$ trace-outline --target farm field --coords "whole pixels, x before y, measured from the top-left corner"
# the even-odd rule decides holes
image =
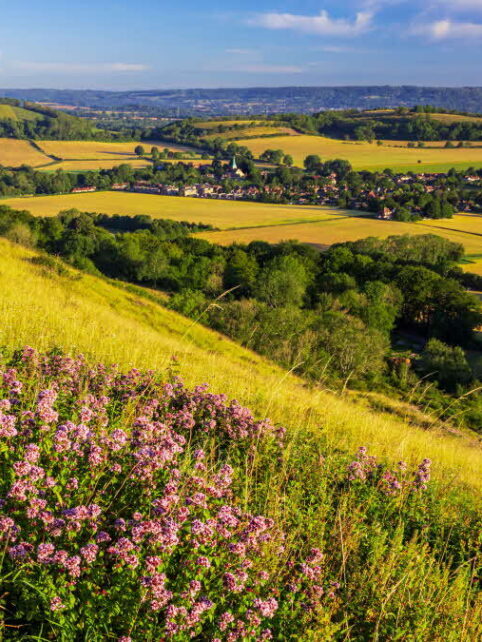
[[[208,140],[218,138],[222,138],[228,140],[244,140],[245,138],[263,136],[269,137],[274,136],[299,135],[296,131],[288,127],[276,127],[262,126],[260,127],[248,127],[242,130],[234,130],[221,133],[215,133],[203,136],[203,139]]]
[[[439,172],[448,171],[452,166],[463,170],[471,166],[482,167],[482,147],[466,148],[413,148],[403,147],[401,142],[391,141],[390,145],[385,144],[380,147],[375,143],[341,141],[318,136],[298,135],[244,140],[240,139],[240,144],[247,146],[257,158],[266,149],[281,149],[286,153],[292,155],[296,165],[302,166],[306,155],[317,154],[324,160],[331,160],[337,158],[348,160],[356,170],[382,170],[388,167],[400,171]],[[396,144],[400,147],[392,146]]]
[[[235,242],[242,243],[248,243],[255,240],[261,240],[273,243],[289,240],[296,240],[321,248],[325,248],[335,243],[358,240],[370,236],[385,238],[391,235],[410,234],[436,234],[452,241],[462,243],[466,249],[468,256],[473,258],[479,255],[482,259],[482,237],[475,234],[446,228],[431,224],[407,223],[392,221],[384,221],[372,218],[352,217],[347,216],[324,221],[302,224],[222,231],[216,232],[202,232],[197,235],[220,245],[228,245]],[[463,266],[470,270],[479,272],[478,264],[467,263]]]
[[[221,126],[226,127],[232,127],[237,125],[244,127],[260,125],[265,123],[267,121],[251,120],[214,120],[210,121],[199,121],[193,122],[193,127],[198,127],[204,129],[213,129]]]
[[[108,191],[104,192],[4,199],[0,202],[16,209],[29,210],[33,215],[52,216],[63,210],[74,208],[86,211],[95,211],[100,213],[129,215],[146,214],[156,218],[166,218],[174,220],[209,224],[222,229],[242,228],[247,227],[251,229],[261,226],[275,226],[324,220],[341,219],[355,215],[355,212],[311,206],[297,206],[187,198]]]
[[[136,157],[122,158],[114,157],[110,159],[100,160],[81,160],[77,161],[73,160],[69,160],[53,163],[48,159],[52,163],[40,168],[43,171],[51,171],[62,170],[70,172],[109,169],[122,164],[128,164],[135,168],[149,167],[150,163],[148,160],[143,160]]]
[[[152,302],[101,279],[69,269],[69,274],[62,276],[32,262],[33,252],[0,238],[0,343],[10,349],[30,345],[42,351],[56,346],[74,354],[81,352],[89,359],[119,364],[123,368],[166,369],[173,354],[178,358],[179,373],[190,387],[206,381],[215,392],[222,392],[248,406],[261,418],[267,416],[292,431],[322,431],[329,443],[354,452],[362,442],[374,454],[395,462],[402,459],[417,464],[428,452],[436,463],[435,477],[465,484],[476,489],[481,489],[482,450],[474,448],[472,436],[452,434],[434,425],[432,430],[423,430],[395,415],[376,412],[354,401],[357,395],[340,397],[318,388],[311,389],[305,382],[218,334]]]
[[[27,141],[8,138],[0,138],[0,165],[12,167],[17,167],[23,164],[29,165],[33,167],[37,167],[51,162],[51,159],[40,152],[36,149]],[[0,105],[1,108],[6,105]]]
[[[175,152],[186,151],[186,148],[160,142],[109,142],[87,141],[38,141],[39,147],[47,154],[65,160],[106,160],[114,158],[127,162],[130,160],[138,158],[134,151],[137,145],[142,145],[148,153],[152,146],[156,146],[161,150],[165,148]]]

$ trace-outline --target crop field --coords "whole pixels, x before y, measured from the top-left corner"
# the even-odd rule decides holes
[[[215,133],[203,136],[203,138],[207,140],[211,139],[220,138],[228,140],[237,140],[241,141],[246,138],[262,136],[270,137],[271,136],[291,136],[298,135],[296,131],[288,127],[276,127],[262,126],[260,127],[248,127],[242,130],[234,130],[221,133]]]
[[[275,225],[268,227],[199,233],[199,236],[217,244],[228,245],[235,242],[242,243],[248,243],[255,240],[261,240],[273,243],[289,240],[297,240],[321,248],[325,248],[333,244],[348,241],[353,241],[371,236],[385,238],[391,235],[410,234],[436,234],[455,242],[463,243],[470,261],[477,260],[478,254],[482,260],[482,236],[476,234],[438,226],[439,221],[434,224],[407,223],[392,221],[384,221],[368,217],[344,216],[327,220],[304,224],[284,225]],[[479,271],[477,262],[464,264],[465,268],[471,271]]]
[[[63,210],[74,208],[85,211],[112,214],[131,215],[146,214],[156,218],[165,218],[180,221],[209,224],[222,229],[242,228],[247,227],[251,229],[260,226],[273,226],[292,225],[296,223],[305,224],[311,221],[320,221],[339,220],[356,213],[348,211],[311,206],[299,206],[281,205],[176,197],[108,191],[108,192],[17,198],[2,200],[1,203],[17,209],[26,210],[37,216],[52,216]]]
[[[29,165],[33,167],[37,167],[51,162],[51,159],[44,155],[32,146],[28,141],[6,138],[0,138],[0,165],[12,167],[18,167],[24,164]]]
[[[132,159],[128,158],[129,159],[115,157],[111,159],[99,160],[79,160],[81,161],[68,160],[50,164],[40,168],[43,171],[55,171],[59,169],[70,172],[109,169],[122,164],[128,164],[133,167],[138,168],[146,167],[150,165],[150,161],[140,159],[136,157]]]
[[[431,220],[426,220],[419,223],[420,225],[424,225],[433,228],[440,228],[463,232],[480,236],[482,241],[482,214],[474,214],[460,213],[449,219]]]
[[[244,140],[240,140],[240,144],[247,146],[257,158],[266,149],[281,149],[286,153],[292,155],[296,165],[302,166],[305,157],[311,154],[317,154],[324,160],[331,160],[336,158],[349,160],[356,170],[381,170],[389,167],[395,170],[404,171],[433,172],[444,172],[452,167],[464,169],[470,166],[482,167],[482,147],[456,148],[412,148],[404,147],[401,142],[397,147],[385,144],[380,147],[375,143],[341,141],[318,136],[298,135]]]
[[[126,161],[138,158],[134,151],[137,145],[142,145],[147,154],[152,146],[156,146],[161,150],[167,147],[170,151],[179,152],[184,152],[186,148],[160,142],[153,143],[143,142],[108,142],[86,141],[38,141],[38,145],[47,154],[65,160],[107,160],[113,158]]]

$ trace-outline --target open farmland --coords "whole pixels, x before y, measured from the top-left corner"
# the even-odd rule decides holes
[[[0,138],[0,165],[11,167],[18,167],[24,164],[34,167],[38,167],[52,162],[50,158],[40,152],[27,141],[8,138]],[[6,105],[0,105],[1,108]]]
[[[38,141],[38,145],[47,154],[63,160],[106,160],[114,158],[126,162],[138,158],[135,153],[136,146],[142,145],[147,153],[152,146],[157,146],[161,150],[166,148],[174,152],[184,152],[187,148],[182,147],[161,142],[152,143],[142,142],[109,142],[87,141]]]
[[[91,160],[78,160],[80,161],[69,160],[53,163],[47,166],[40,168],[43,171],[55,171],[59,169],[70,172],[109,169],[122,164],[127,164],[135,168],[140,168],[149,166],[151,162],[136,157],[131,159],[127,159],[115,157],[111,159]]]
[[[311,206],[297,206],[187,198],[108,191],[104,192],[19,198],[2,200],[1,203],[16,209],[27,210],[37,216],[52,216],[63,210],[74,208],[79,210],[109,214],[133,215],[146,214],[152,217],[209,224],[222,229],[242,228],[247,227],[251,229],[260,226],[292,225],[297,223],[304,224],[311,221],[342,219],[356,213],[348,211]]]
[[[331,160],[336,158],[348,160],[356,170],[382,170],[388,167],[399,171],[444,172],[453,167],[464,170],[470,166],[482,167],[482,147],[457,148],[431,147],[417,148],[408,148],[401,143],[384,144],[379,147],[376,143],[356,142],[349,142],[318,136],[300,135],[298,136],[286,136],[240,140],[240,144],[244,145],[250,149],[257,158],[265,149],[281,149],[292,156],[297,166],[302,166],[305,157],[311,154],[317,154],[324,160]]]
[[[455,242],[462,243],[466,250],[469,260],[477,261],[478,254],[482,260],[482,235],[446,228],[438,225],[440,221],[422,223],[407,223],[392,221],[385,221],[368,217],[344,216],[327,220],[304,224],[284,225],[279,225],[267,227],[201,233],[197,236],[225,246],[234,243],[248,243],[255,240],[259,240],[275,243],[288,240],[297,240],[323,249],[335,243],[341,243],[347,241],[353,241],[371,236],[385,238],[392,235],[411,234],[436,234]],[[465,263],[466,269],[479,272],[478,263]]]
[[[279,136],[289,136],[298,135],[296,131],[287,127],[274,127],[264,126],[262,127],[251,127],[241,130],[235,130],[219,133],[215,133],[203,136],[203,139],[210,140],[217,138],[221,138],[227,140],[236,140],[241,141],[248,138],[263,137],[269,138]]]

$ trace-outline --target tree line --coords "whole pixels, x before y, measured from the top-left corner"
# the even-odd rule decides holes
[[[323,254],[294,241],[272,245],[261,241],[224,248],[189,235],[199,227],[146,217],[116,217],[70,210],[53,217],[34,217],[27,212],[0,207],[0,233],[11,240],[61,257],[76,267],[97,274],[168,291],[170,307],[205,324],[311,380],[333,386],[344,385],[373,390],[388,390],[395,395],[407,396],[422,376],[439,384],[428,388],[423,402],[459,417],[460,408],[449,395],[466,393],[471,385],[476,387],[476,374],[468,363],[465,350],[480,350],[475,331],[482,323],[481,303],[465,289],[465,277],[457,264],[465,254],[462,246],[433,235],[391,237],[386,240],[372,239],[336,245]],[[481,426],[482,398],[475,394],[463,398],[463,422],[476,428]],[[421,346],[416,355],[411,354],[414,336]],[[408,347],[398,347],[398,341],[408,341]]]

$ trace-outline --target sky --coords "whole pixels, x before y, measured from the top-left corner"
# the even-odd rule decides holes
[[[241,87],[246,86],[406,84],[440,86],[482,86],[482,0],[246,0],[239,2],[212,0],[84,0],[78,3],[61,0],[23,0],[19,2],[0,0],[0,88],[27,88],[36,87],[120,90],[203,87]]]

